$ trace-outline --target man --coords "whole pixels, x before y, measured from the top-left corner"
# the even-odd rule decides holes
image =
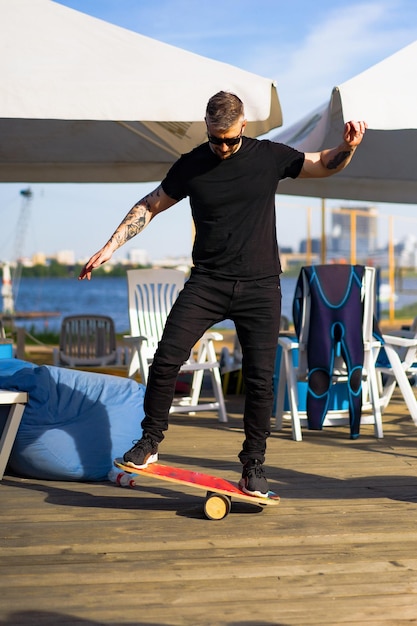
[[[243,103],[236,95],[221,91],[208,100],[205,120],[209,140],[178,159],[159,186],[134,206],[102,249],[92,256],[80,273],[80,279],[91,278],[91,271],[110,259],[115,250],[144,229],[154,217],[185,197],[189,196],[195,228],[195,240],[193,248],[193,267],[189,278],[173,307],[151,367],[144,402],[143,436],[124,456],[124,461],[134,467],[144,467],[158,458],[158,447],[168,427],[168,415],[173,398],[178,371],[197,341],[208,328],[225,319],[234,320],[243,355],[242,368],[246,391],[244,417],[245,438],[239,457],[243,465],[241,488],[248,494],[267,497],[268,485],[263,467],[267,439],[269,435],[273,396],[272,382],[280,320],[281,301],[280,278],[281,269],[276,236],[275,195],[279,180],[288,177],[325,177],[341,171],[350,161],[365,132],[366,124],[362,122],[346,122],[341,144],[335,148],[316,153],[302,153],[282,144],[243,137],[246,124]]]

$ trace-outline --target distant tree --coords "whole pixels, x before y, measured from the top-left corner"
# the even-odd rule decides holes
[[[39,264],[29,267],[23,266],[21,276],[25,278],[77,278],[83,266],[79,264],[69,266],[58,262],[52,259],[47,265]],[[103,266],[94,270],[94,275],[102,277],[125,277],[127,269],[145,269],[152,266],[146,266],[134,264],[127,265],[125,264],[117,264],[112,266]]]

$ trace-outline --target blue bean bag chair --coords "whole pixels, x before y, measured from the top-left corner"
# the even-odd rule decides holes
[[[132,446],[132,441],[142,436],[141,422],[144,416],[143,409],[144,386],[130,379],[104,374],[86,372],[45,365],[41,366],[15,359],[0,359],[0,388],[28,392],[29,400],[24,412],[9,462],[10,469],[17,474],[40,479],[79,481],[104,481],[113,465],[113,459],[120,456]],[[0,434],[5,421],[4,409],[0,414]]]

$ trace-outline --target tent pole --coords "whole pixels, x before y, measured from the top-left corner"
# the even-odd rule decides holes
[[[307,208],[307,231],[306,252],[306,259],[307,265],[310,265],[312,261],[312,252],[311,231],[311,208],[309,205]]]
[[[324,264],[326,263],[327,250],[326,249],[326,209],[325,200],[323,197],[321,200],[321,263]]]
[[[350,236],[351,240],[351,258],[350,262],[352,265],[356,264],[356,218],[357,214],[355,209],[351,212],[350,216],[351,232]]]
[[[389,217],[389,234],[388,257],[389,279],[389,319],[390,323],[393,323],[395,319],[395,268],[394,245],[393,240],[394,234],[394,230],[393,217],[391,214]]]

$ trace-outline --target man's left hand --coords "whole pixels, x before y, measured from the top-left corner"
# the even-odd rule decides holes
[[[363,121],[350,121],[345,124],[343,138],[346,144],[351,148],[356,148],[361,142],[365,133],[367,127],[367,123]]]

